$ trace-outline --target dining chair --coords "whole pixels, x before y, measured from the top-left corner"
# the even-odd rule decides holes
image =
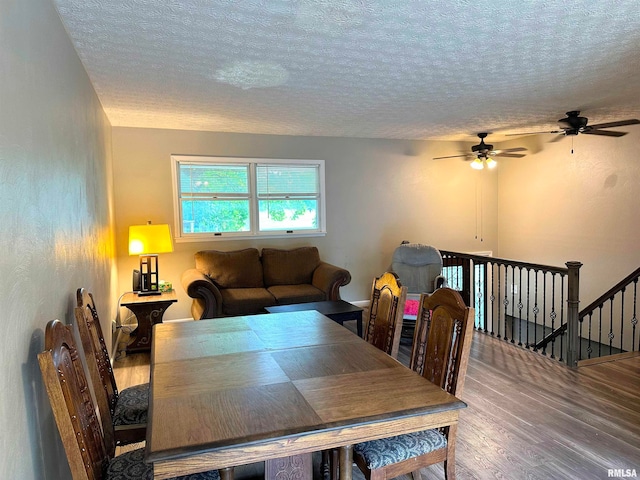
[[[366,341],[397,360],[398,354],[407,289],[399,281],[397,275],[393,272],[386,272],[373,280],[369,305],[365,308],[366,322],[364,337]],[[339,475],[339,449],[322,450],[322,469],[324,478],[338,479]]]
[[[463,299],[457,291],[444,287],[431,294],[421,295],[409,367],[448,392],[460,398],[463,390],[473,333],[474,316],[473,309],[465,306]],[[420,480],[420,469],[429,465],[444,462],[445,479],[455,480],[455,447],[457,428],[457,424],[439,429],[433,429],[353,445],[353,459],[368,480],[390,479],[400,475],[412,473],[414,480]]]
[[[396,359],[398,354],[402,323],[407,292],[407,288],[400,283],[396,274],[392,272],[387,272],[373,280],[371,295],[368,311],[368,319],[365,334],[365,340]]]
[[[74,480],[153,480],[153,465],[144,462],[144,449],[133,450],[114,457],[108,451],[98,419],[81,360],[70,328],[58,320],[52,320],[47,325],[45,333],[45,350],[37,356],[43,380]],[[218,470],[175,478],[182,480],[220,480]]]
[[[118,391],[107,346],[103,334],[92,294],[80,287],[77,291],[77,306],[75,310],[75,316],[82,344],[87,361],[87,365],[95,394],[105,438],[109,453],[113,455],[116,446],[145,441],[149,399],[149,383],[137,385]]]

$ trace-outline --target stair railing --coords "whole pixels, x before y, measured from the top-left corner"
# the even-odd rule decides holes
[[[586,307],[579,313],[580,333],[582,339],[580,353],[580,359],[586,359],[630,351],[640,351],[640,332],[637,326],[638,322],[637,312],[638,290],[638,282],[640,278],[640,268],[638,268]],[[630,328],[630,332],[625,331],[625,327]]]
[[[638,268],[578,313],[579,331],[579,360],[588,359],[630,351],[640,351],[640,331],[637,326],[638,321],[637,314],[638,284],[640,276],[640,268]],[[535,345],[537,349],[543,348],[551,341],[567,331],[567,324],[563,324]],[[625,301],[629,287],[632,287],[632,302]],[[632,333],[625,335],[625,325],[627,321]]]
[[[565,267],[560,267],[523,262],[494,257],[441,250],[443,258],[443,273],[450,287],[460,290],[467,304],[475,307],[476,315],[475,326],[478,330],[522,347],[546,355],[575,367],[580,357],[580,326],[578,318],[580,262],[567,262]],[[567,335],[557,334],[538,348],[539,342],[566,324]]]

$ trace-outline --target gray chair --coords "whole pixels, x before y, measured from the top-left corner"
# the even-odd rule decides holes
[[[436,289],[447,286],[446,280],[442,273],[443,260],[439,250],[432,246],[416,243],[403,242],[400,246],[396,248],[393,254],[390,270],[396,274],[403,285],[407,287],[407,305],[418,301],[422,293],[433,293]],[[405,315],[403,322],[403,336],[412,336],[415,325],[415,315]]]
[[[392,259],[391,271],[395,272],[402,283],[406,287],[409,294],[433,293],[436,289],[446,285],[445,279],[442,275],[442,269],[443,261],[439,250],[432,246],[416,243],[404,243],[395,249]]]

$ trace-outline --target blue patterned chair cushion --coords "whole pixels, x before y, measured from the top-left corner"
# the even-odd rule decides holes
[[[113,422],[115,426],[146,424],[147,420],[149,400],[149,383],[133,386],[122,390],[119,394],[114,413]]]
[[[437,430],[433,429],[361,443],[354,445],[354,451],[365,459],[367,465],[370,470],[374,470],[388,465],[396,463],[443,448],[447,445],[446,437]]]
[[[117,456],[111,460],[106,471],[105,480],[153,480],[153,465],[144,463],[144,449],[138,449],[130,451]],[[177,477],[172,480],[220,480],[219,474],[217,470],[212,471],[188,475]]]

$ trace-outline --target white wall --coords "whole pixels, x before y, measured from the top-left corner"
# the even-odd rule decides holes
[[[2,334],[0,338],[0,432],[0,479],[61,479],[71,477],[42,382],[36,356],[44,347],[44,327],[49,320],[56,318],[68,323],[72,321],[76,289],[81,286],[91,289],[99,302],[99,312],[108,328],[113,309],[114,256],[111,177],[110,128],[92,87],[52,5],[48,0],[0,0],[0,225],[0,250],[2,254],[0,266],[0,323]]]
[[[583,263],[580,273],[581,308],[586,306],[609,288],[640,266],[640,164],[638,153],[640,146],[640,126],[620,127],[629,134],[619,138],[585,135],[549,143],[553,136],[545,135],[512,141],[510,146],[520,142],[531,148],[532,152],[522,159],[501,160],[499,177],[498,208],[499,227],[498,231],[499,253],[503,257],[538,263],[560,266],[573,259]]]
[[[550,143],[552,135],[524,137],[501,143],[499,147],[524,146],[529,150],[523,159],[500,158],[497,170],[477,172],[458,159],[432,161],[433,156],[450,155],[460,150],[460,145],[444,142],[431,142],[311,137],[288,137],[126,128],[113,128],[116,224],[120,292],[130,289],[130,272],[137,264],[137,258],[126,256],[128,226],[151,220],[155,223],[172,223],[170,154],[254,156],[272,158],[317,158],[326,159],[327,184],[328,236],[303,240],[256,240],[177,244],[175,253],[160,256],[161,277],[174,283],[180,301],[166,312],[166,319],[188,317],[190,301],[180,285],[180,274],[193,264],[192,253],[207,248],[226,250],[246,247],[318,245],[322,258],[349,269],[354,280],[342,290],[345,300],[359,300],[368,297],[371,279],[386,269],[394,247],[404,239],[432,244],[439,248],[458,251],[493,251],[494,256],[558,266],[575,259],[584,263],[581,273],[582,307],[640,265],[638,198],[640,171],[637,153],[640,142],[640,127],[630,126],[628,136],[616,138],[582,135],[572,140],[575,153],[571,154],[572,138]]]
[[[189,317],[191,301],[179,283],[182,272],[194,265],[193,254],[202,249],[232,250],[237,248],[274,246],[284,248],[310,244],[319,248],[322,259],[349,269],[353,281],[341,290],[344,300],[368,299],[372,280],[389,266],[393,250],[403,240],[432,244],[438,248],[468,251],[497,249],[496,196],[496,172],[476,172],[460,159],[432,160],[433,156],[450,155],[459,151],[460,145],[443,142],[422,142],[314,137],[295,137],[128,128],[113,128],[114,188],[119,281],[120,293],[131,289],[131,271],[138,263],[138,259],[127,255],[128,225],[146,223],[173,223],[173,211],[170,154],[185,154],[281,158],[324,159],[326,168],[328,231],[327,236],[308,239],[268,239],[176,244],[174,253],[160,255],[160,277],[173,283],[178,295],[178,303],[166,310],[165,319]],[[479,199],[482,190],[484,209],[483,241],[480,241],[480,225],[476,223],[476,195]]]

